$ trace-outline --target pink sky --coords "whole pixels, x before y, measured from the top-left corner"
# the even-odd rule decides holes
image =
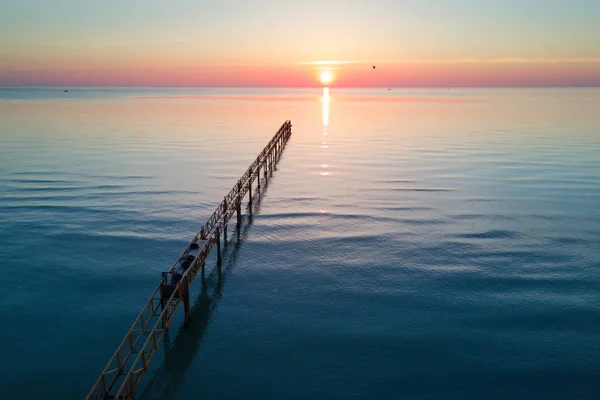
[[[0,86],[280,86],[301,87],[319,86],[315,61],[337,60],[354,62],[328,65],[338,75],[331,86],[406,86],[415,87],[450,86],[600,86],[600,0],[545,1],[440,0],[433,2],[407,0],[306,0],[299,2],[264,0],[245,0],[149,2],[108,0],[95,2],[27,0],[0,2]]]
[[[318,79],[319,68],[331,68],[336,80],[329,86],[340,87],[370,86],[391,87],[485,86],[600,86],[600,62],[575,62],[509,61],[493,60],[489,62],[458,61],[454,62],[381,63],[374,71],[370,64],[364,63],[318,66],[302,64],[290,65],[213,65],[193,67],[170,67],[166,66],[148,67],[134,67],[118,66],[110,68],[79,67],[49,68],[13,68],[0,71],[0,82],[7,82],[14,86],[230,86],[303,87],[322,86]]]

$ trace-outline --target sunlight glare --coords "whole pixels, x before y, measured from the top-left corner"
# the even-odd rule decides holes
[[[334,75],[332,71],[328,70],[323,70],[325,71],[320,72],[319,77],[320,82],[324,85],[326,85],[332,82],[334,78]]]

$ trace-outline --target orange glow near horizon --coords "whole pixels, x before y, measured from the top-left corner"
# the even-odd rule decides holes
[[[30,66],[13,63],[4,68],[0,60],[0,86],[125,86],[142,87],[146,86],[181,87],[321,87],[333,84],[337,87],[451,87],[572,86],[600,86],[600,62],[555,63],[541,62],[469,62],[459,63],[425,62],[381,63],[373,70],[370,64],[356,63],[315,67],[303,64],[246,65],[242,64],[217,65],[179,66],[170,67],[151,65],[141,67],[136,65],[118,66],[99,64],[95,67],[85,66],[46,65],[42,67]]]
[[[177,5],[162,1],[144,2],[131,0],[113,1],[40,0],[6,1],[0,7],[0,86],[117,87],[337,87],[425,87],[600,86],[600,51],[595,37],[600,37],[600,0],[540,1],[442,0],[438,2],[398,0],[360,1],[353,2],[312,0],[302,1],[184,1]]]

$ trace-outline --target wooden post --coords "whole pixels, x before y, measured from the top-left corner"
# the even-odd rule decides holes
[[[227,240],[227,224],[225,224],[223,228],[223,238],[226,243]]]
[[[190,284],[186,283],[183,289],[184,293],[183,295],[184,307],[184,328],[188,328],[191,321],[190,308],[189,289],[189,285]]]
[[[249,196],[249,205],[252,206],[252,183],[250,180],[249,185],[249,192],[248,190]]]
[[[242,221],[241,223],[242,218],[241,211],[241,199],[237,204],[237,227],[240,228]]]
[[[220,234],[220,230],[218,226],[216,229],[216,235],[217,253],[217,264],[220,265],[222,261],[221,256]]]
[[[162,277],[160,286],[161,298],[160,302],[161,306],[161,310],[165,311],[164,310],[166,306],[166,303],[168,299],[167,295],[165,292],[165,286],[167,283],[167,279],[168,273],[166,272],[162,272]],[[161,325],[162,325],[163,330],[167,328],[164,318],[163,317]]]
[[[258,168],[257,179],[257,183],[258,191],[260,191],[260,165]]]

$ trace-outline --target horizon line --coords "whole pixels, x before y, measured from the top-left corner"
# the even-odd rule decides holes
[[[339,88],[363,89],[384,88],[411,89],[459,88],[470,89],[475,89],[479,88],[484,89],[521,88],[600,88],[600,84],[586,85],[575,85],[571,84],[563,85],[558,84],[556,85],[425,85],[407,86],[379,85],[371,86],[337,85],[289,86],[278,85],[270,86],[241,86],[215,85],[217,86],[191,85],[170,86],[164,85],[147,86],[129,85],[104,85],[100,86],[86,85],[0,85],[0,89],[25,89],[48,88],[66,89],[67,88],[92,89],[116,89],[120,88],[139,89],[177,89],[210,88],[216,89],[221,88],[244,89],[256,89],[260,88],[267,89],[300,89]]]

